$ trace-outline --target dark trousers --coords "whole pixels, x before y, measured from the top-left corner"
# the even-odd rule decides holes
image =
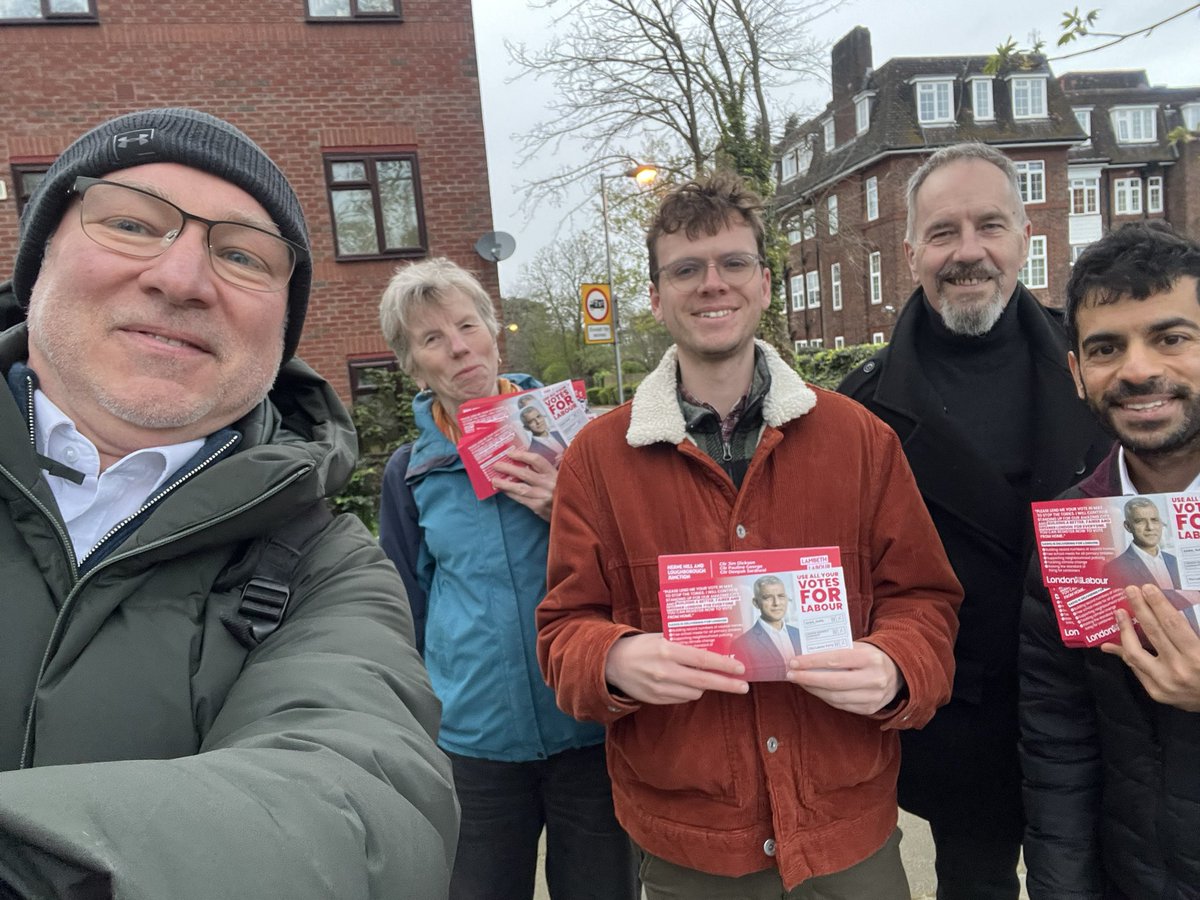
[[[901,832],[897,828],[882,848],[864,860],[843,871],[811,878],[787,891],[777,869],[772,868],[740,877],[716,876],[674,864],[648,853],[644,854],[641,870],[647,900],[780,900],[909,900],[911,894],[899,851]]]
[[[1018,753],[1015,697],[1001,696],[978,705],[954,701],[938,711],[931,723],[921,730],[901,733],[902,759],[898,790],[900,807],[929,821],[936,854],[935,869],[938,880],[937,900],[1018,900],[1020,888],[1016,872],[1024,829],[1024,821]]]
[[[636,854],[632,844],[615,819],[603,745],[565,751],[540,761],[502,762],[450,754],[457,793],[462,809],[462,820],[449,900],[531,900],[534,892],[538,842],[544,826],[546,830],[546,878],[551,897],[560,900],[634,900],[638,894]]]

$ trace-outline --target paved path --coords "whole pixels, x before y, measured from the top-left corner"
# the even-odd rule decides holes
[[[933,846],[928,827],[925,821],[901,811],[900,816],[900,826],[903,833],[901,852],[912,891],[913,900],[934,900],[936,892],[936,880],[933,867]],[[541,870],[540,865],[535,896],[535,900],[550,900]],[[1021,899],[1027,900],[1027,895],[1022,888]],[[1020,872],[1023,884],[1024,870],[1023,863]]]

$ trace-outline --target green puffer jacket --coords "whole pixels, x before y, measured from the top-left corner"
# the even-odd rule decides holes
[[[448,762],[435,745],[440,709],[413,643],[412,625],[400,578],[360,521],[336,516],[297,564],[287,620],[249,655],[220,621],[220,614],[236,610],[262,537],[347,482],[357,447],[348,416],[328,385],[300,362],[285,365],[270,398],[233,426],[241,443],[170,492],[119,546],[80,570],[34,453],[24,413],[10,390],[0,390],[0,881],[22,896],[190,900],[194,898],[444,898],[457,837],[457,809]],[[24,325],[0,333],[0,368],[5,374],[27,356]]]

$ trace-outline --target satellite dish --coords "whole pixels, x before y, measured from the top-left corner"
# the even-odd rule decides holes
[[[493,262],[499,262],[511,256],[515,250],[516,246],[515,238],[504,232],[488,232],[479,239],[474,246],[475,251],[484,259]]]

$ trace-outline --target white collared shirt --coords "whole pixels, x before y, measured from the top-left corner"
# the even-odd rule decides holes
[[[47,472],[45,477],[62,515],[78,559],[84,558],[112,528],[134,514],[166,479],[198,452],[203,445],[203,439],[134,451],[101,472],[99,454],[95,445],[78,431],[69,417],[38,389],[34,393],[35,443],[38,452],[84,475],[81,485]]]
[[[1136,555],[1147,568],[1158,587],[1164,590],[1170,590],[1176,588],[1163,558],[1161,550],[1153,555],[1146,552],[1135,543],[1131,543],[1130,546]]]
[[[796,651],[788,633],[785,623],[781,628],[777,629],[765,622],[760,617],[759,624],[771,638],[784,661],[789,660],[796,655]]]
[[[1141,493],[1133,486],[1127,469],[1124,446],[1118,446],[1118,465],[1121,489],[1122,495],[1133,496]],[[1200,472],[1183,491],[1171,493],[1200,493]]]

